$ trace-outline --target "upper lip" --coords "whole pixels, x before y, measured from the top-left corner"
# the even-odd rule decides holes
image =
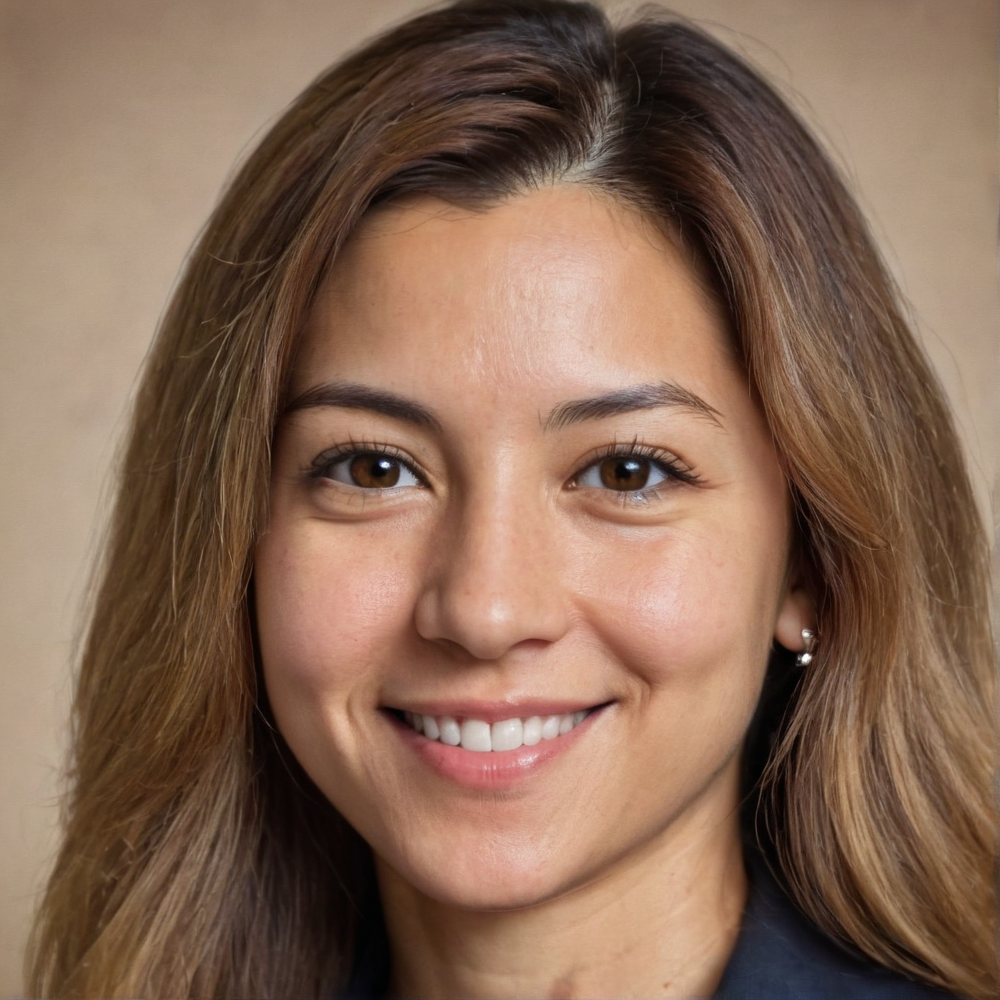
[[[528,698],[508,701],[462,700],[403,700],[382,705],[387,709],[437,717],[448,716],[458,719],[475,719],[491,723],[516,718],[570,714],[595,708],[607,703],[599,699],[593,700],[541,698]]]

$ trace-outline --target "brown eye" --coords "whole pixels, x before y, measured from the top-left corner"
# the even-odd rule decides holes
[[[651,457],[638,453],[608,454],[584,470],[576,479],[577,486],[615,492],[621,494],[633,494],[644,496],[663,484],[669,482],[689,482],[696,481],[684,470],[678,469],[672,462]]]
[[[400,463],[394,459],[378,455],[360,455],[351,460],[349,468],[351,477],[358,486],[369,488],[383,488],[395,486],[400,478]]]
[[[644,489],[648,484],[650,473],[650,460],[635,456],[609,456],[599,463],[598,470],[601,483],[609,489],[620,491],[636,491]]]
[[[357,488],[369,490],[400,488],[420,485],[419,480],[405,462],[391,455],[375,452],[367,452],[348,455],[326,466],[322,473],[323,477]]]

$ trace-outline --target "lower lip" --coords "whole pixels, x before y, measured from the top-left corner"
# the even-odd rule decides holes
[[[568,733],[530,747],[524,746],[514,750],[482,752],[470,751],[458,746],[452,746],[427,738],[393,715],[388,715],[389,720],[405,744],[439,776],[472,790],[483,791],[508,789],[540,773],[548,763],[575,745],[603,711],[606,705],[593,711]]]

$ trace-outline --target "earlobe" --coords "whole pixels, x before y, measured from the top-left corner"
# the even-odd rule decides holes
[[[816,634],[816,616],[815,603],[811,595],[804,587],[797,585],[789,585],[775,623],[774,638],[780,645],[793,652],[804,653],[808,652],[808,636],[802,633]]]

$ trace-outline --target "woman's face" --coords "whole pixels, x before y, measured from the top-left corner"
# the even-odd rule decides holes
[[[773,639],[795,648],[808,608],[788,575],[790,521],[787,489],[767,428],[730,347],[725,318],[690,264],[635,212],[583,186],[563,185],[521,196],[475,214],[427,198],[376,212],[356,232],[310,315],[275,445],[270,525],[256,552],[256,609],[265,682],[278,727],[309,776],[374,849],[380,864],[432,899],[484,909],[523,906],[573,889],[651,852],[695,846],[708,830],[735,824],[740,747],[755,707]]]

